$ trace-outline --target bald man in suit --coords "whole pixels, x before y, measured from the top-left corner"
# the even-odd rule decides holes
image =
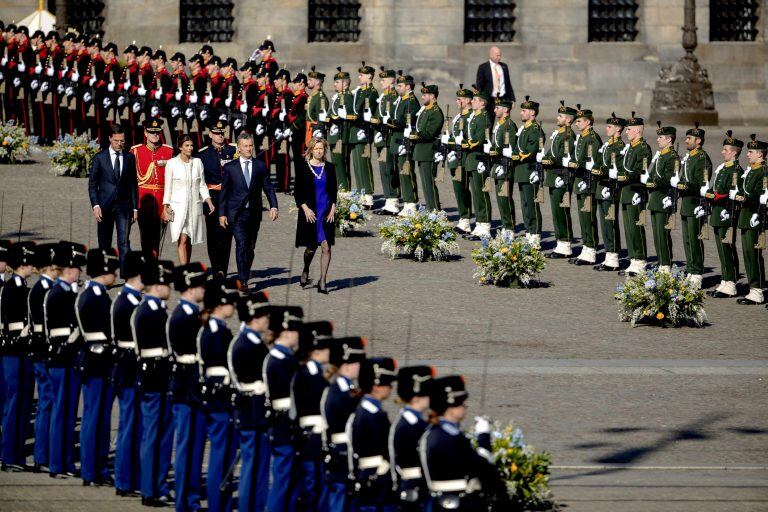
[[[498,47],[494,46],[489,49],[489,60],[479,65],[475,84],[479,90],[487,93],[491,99],[488,103],[489,112],[493,113],[494,103],[494,98],[500,98],[508,100],[512,103],[514,109],[515,97],[509,74],[509,70],[507,64],[501,62],[502,52]]]

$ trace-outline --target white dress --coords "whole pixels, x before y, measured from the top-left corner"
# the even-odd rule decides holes
[[[173,220],[170,224],[171,240],[176,243],[182,233],[186,234],[193,245],[202,243],[204,239],[204,224],[202,203],[210,197],[205,181],[202,160],[193,157],[189,162],[185,163],[177,156],[167,162],[165,172],[165,183],[163,205],[169,205],[174,214]]]

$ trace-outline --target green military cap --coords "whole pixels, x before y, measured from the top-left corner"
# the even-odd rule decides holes
[[[615,113],[616,112],[612,112],[611,117],[606,120],[606,124],[609,124],[623,127],[627,125],[627,121],[625,119],[617,117]]]
[[[395,78],[396,76],[396,72],[395,70],[387,69],[383,66],[380,66],[380,69],[379,78]]]
[[[768,151],[768,142],[761,141],[757,140],[757,134],[751,134],[750,137],[751,140],[747,143],[747,150],[753,150]]]
[[[512,103],[511,100],[498,97],[496,98],[495,99],[494,104],[496,107],[500,107],[511,108]]]
[[[676,128],[671,126],[662,126],[661,121],[657,121],[657,127],[658,127],[656,131],[657,135],[662,136],[667,136],[676,137]]]
[[[537,114],[538,114],[539,110],[539,103],[536,102],[531,100],[529,96],[525,96],[525,100],[521,103],[520,107],[521,109],[532,110]]]
[[[375,70],[372,66],[366,65],[365,61],[362,61],[362,65],[358,69],[358,73],[363,74],[373,75],[375,74]]]
[[[344,71],[342,71],[342,67],[340,66],[338,67],[337,68],[337,72],[334,76],[334,80],[337,80],[350,79],[350,76],[348,72]]]
[[[215,124],[208,129],[212,134],[224,135],[226,130],[228,126],[227,122],[223,120],[218,120]]]
[[[428,85],[424,82],[422,82],[422,86],[421,91],[422,94],[433,94],[436,98],[439,94],[439,90],[437,85],[433,84]]]
[[[143,127],[147,133],[153,133],[157,134],[162,132],[164,123],[163,119],[159,118],[152,118],[152,119],[144,122]]]
[[[630,118],[626,120],[626,126],[640,126],[644,125],[644,121],[642,118],[638,117],[635,116],[635,112],[634,110],[631,114]]]
[[[311,66],[311,71],[307,74],[308,78],[310,78],[320,80],[324,80],[326,75],[322,73],[317,71],[316,70],[315,65]]]
[[[697,137],[703,139],[704,139],[705,135],[705,130],[699,128],[699,121],[695,121],[695,127],[690,129],[686,131],[686,136],[690,136]]]
[[[744,142],[741,140],[734,138],[732,130],[728,130],[726,133],[726,137],[723,142],[723,146],[731,146],[739,148],[743,148]]]
[[[464,84],[460,82],[459,87],[459,88],[456,93],[456,96],[460,98],[470,98],[470,99],[474,96],[474,92],[472,90],[464,88]]]
[[[475,84],[472,85],[473,91],[473,96],[482,99],[487,103],[490,101],[489,93],[479,90]]]
[[[576,115],[575,113],[576,118],[589,118],[593,117],[593,113],[590,109],[584,108],[583,109],[581,104],[576,104]]]
[[[404,75],[402,70],[398,70],[397,73],[397,80],[396,80],[398,84],[402,83],[407,84],[414,85],[414,79],[412,76],[408,75]]]
[[[561,105],[558,109],[558,114],[563,114],[571,116],[575,116],[576,114],[576,109],[572,108],[573,107],[566,106],[564,100],[560,100],[560,105]]]

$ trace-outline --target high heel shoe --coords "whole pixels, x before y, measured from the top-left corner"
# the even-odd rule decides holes
[[[308,272],[302,272],[299,283],[302,289],[307,287],[309,281],[308,276]]]
[[[326,287],[324,286],[320,287],[322,286],[318,283],[317,288],[318,293],[326,294],[327,295],[329,293]]]

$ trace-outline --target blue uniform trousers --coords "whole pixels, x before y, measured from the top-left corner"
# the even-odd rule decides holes
[[[51,411],[54,399],[53,387],[48,369],[44,362],[33,362],[35,380],[37,385],[37,393],[38,401],[35,415],[34,434],[34,462],[40,465],[49,466],[49,434],[51,415]]]
[[[229,469],[234,459],[234,432],[233,423],[230,413],[225,411],[208,411],[205,415],[206,428],[209,441],[209,461],[206,481],[207,489],[208,509],[212,511],[225,512],[232,510],[232,495],[228,492],[220,492],[219,487],[225,475]]]
[[[173,440],[173,430],[171,404],[167,393],[148,393],[141,393],[141,409],[142,431],[140,448],[141,472],[141,493],[143,497],[151,497],[158,498],[170,495],[170,488],[167,478],[170,467],[171,455]]]
[[[238,512],[263,512],[266,505],[269,486],[270,450],[266,432],[255,430],[239,430],[238,434],[240,443],[241,465],[238,492]]]
[[[323,477],[322,463],[318,460],[305,460],[300,462],[299,470],[300,474],[298,482],[298,497],[299,503],[297,510],[315,512],[321,510],[320,503],[327,503],[327,499],[328,490]]]
[[[110,445],[111,417],[113,398],[113,392],[112,387],[107,377],[82,377],[83,406],[80,438],[81,456],[81,479],[93,482],[103,481],[109,477],[108,458]]]
[[[175,403],[173,408],[176,442],[174,466],[175,480],[175,488],[176,511],[191,511],[198,510],[201,506],[200,502],[202,493],[202,466],[206,432],[205,417],[198,407],[183,403]]]
[[[5,355],[2,362],[5,390],[5,398],[3,418],[2,459],[3,463],[24,466],[26,462],[24,451],[32,405],[34,386],[32,363],[25,357]]]
[[[49,468],[52,475],[75,472],[75,427],[80,391],[80,378],[72,368],[66,367],[50,367],[49,371],[54,395],[54,400],[51,415],[49,438],[50,447],[49,452]]]
[[[119,415],[116,444],[114,468],[115,489],[123,491],[133,491],[139,488],[140,482],[140,464],[139,451],[141,435],[141,421],[140,400],[137,395],[137,388],[132,387],[116,387],[115,392],[117,397],[119,409]]]
[[[270,434],[270,443],[272,460],[271,467],[271,474],[272,486],[270,490],[266,509],[270,512],[295,511],[296,488],[294,466],[295,450],[293,445],[289,442],[291,432],[286,432],[287,424],[281,423],[277,426],[272,428]]]

